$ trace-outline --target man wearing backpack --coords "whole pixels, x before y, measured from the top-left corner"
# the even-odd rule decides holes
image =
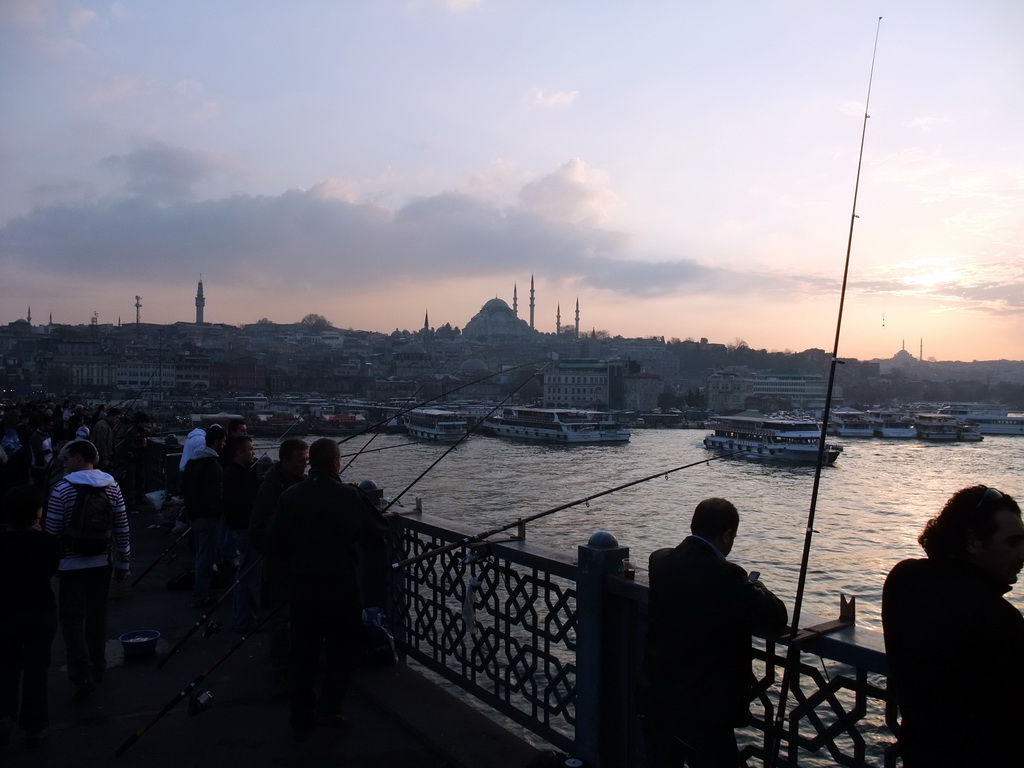
[[[59,568],[59,618],[67,652],[68,676],[76,688],[72,701],[79,703],[85,702],[101,681],[105,667],[107,602],[112,570],[117,581],[122,582],[129,576],[130,553],[129,527],[121,490],[110,474],[93,468],[98,456],[96,447],[88,440],[75,440],[67,446],[67,475],[54,486],[49,499],[46,517],[46,531],[61,537],[61,558]]]

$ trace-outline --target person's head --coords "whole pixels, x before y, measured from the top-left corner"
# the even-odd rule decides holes
[[[707,540],[714,544],[724,555],[728,555],[732,548],[738,528],[739,518],[737,510],[731,502],[721,498],[709,498],[700,502],[695,509],[691,522],[691,533]]]
[[[63,450],[66,455],[66,466],[69,472],[72,472],[93,469],[98,457],[98,452],[94,444],[87,440],[81,439],[77,439],[68,443]]]
[[[106,414],[107,422],[113,425],[117,424],[120,420],[122,416],[122,409],[115,407],[109,409]]]
[[[247,434],[247,429],[246,422],[241,419],[233,419],[228,422],[227,431],[228,439],[230,440],[237,437],[242,436]]]
[[[150,420],[149,416],[144,412],[139,411],[134,414],[133,418],[133,422],[136,429],[143,429],[149,426]]]
[[[309,449],[309,463],[311,470],[329,472],[340,474],[340,449],[336,441],[329,438],[322,438],[313,442]]]
[[[207,429],[205,435],[205,445],[219,453],[224,449],[226,441],[226,432],[222,426],[215,424]]]
[[[1019,506],[1012,497],[990,487],[979,485],[962,489],[953,495],[945,504],[939,515],[929,520],[918,539],[929,558],[954,560],[968,562],[1005,584],[1013,584],[1024,563],[1024,524]]]
[[[3,511],[2,526],[12,530],[23,530],[37,527],[42,515],[43,497],[39,489],[34,486],[26,484],[12,487],[4,494],[2,507]]]
[[[279,449],[279,463],[280,471],[290,478],[295,479],[301,478],[305,473],[306,466],[309,460],[309,447],[303,440],[296,438],[289,438],[282,442]]]
[[[249,467],[254,463],[255,459],[251,438],[246,435],[239,435],[234,437],[229,437],[225,449],[225,454],[227,459],[243,467]]]

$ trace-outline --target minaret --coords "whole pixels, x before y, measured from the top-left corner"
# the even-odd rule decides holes
[[[923,352],[923,337],[920,338],[919,355],[919,360],[923,362],[924,361]]]
[[[560,308],[560,303],[558,303],[556,311],[556,336],[560,335],[561,331]]]
[[[136,331],[140,330],[141,316],[140,310],[142,306],[141,301],[141,297],[138,295],[135,296],[136,320]]]
[[[530,294],[530,302],[529,306],[530,310],[530,320],[529,325],[531,330],[535,330],[535,300],[534,277],[531,273]]]
[[[517,289],[517,285],[518,284],[514,283],[513,300],[513,310],[514,316],[518,318],[518,304]]]
[[[423,330],[429,330],[430,325],[429,324],[429,319],[428,312],[429,311],[425,310],[425,313]]]
[[[32,320],[31,313],[31,309],[30,304],[28,307],[27,318],[26,318],[29,325],[31,325]]]
[[[204,323],[204,317],[205,299],[203,289],[203,284],[201,274],[200,277],[195,301],[196,311],[196,318],[195,323],[200,324]]]
[[[580,318],[579,301],[577,296],[576,302],[575,315],[575,338],[578,339],[580,330]]]

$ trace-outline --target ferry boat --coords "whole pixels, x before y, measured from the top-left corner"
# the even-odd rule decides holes
[[[914,427],[918,438],[929,441],[939,441],[944,442],[957,441],[959,434],[959,428],[956,419],[950,415],[934,413],[919,413],[914,418]]]
[[[456,412],[440,409],[418,408],[405,413],[402,417],[407,433],[416,438],[424,440],[451,443],[456,442],[467,434],[467,419]]]
[[[916,436],[913,418],[907,414],[899,411],[885,410],[868,410],[866,414],[876,437],[891,438],[912,438]]]
[[[868,420],[866,415],[863,411],[838,409],[831,412],[830,432],[840,437],[872,437],[874,433],[873,426]]]
[[[738,452],[745,458],[795,462],[815,463],[818,459],[820,424],[813,419],[766,416],[756,412],[747,411],[733,416],[715,417],[709,426],[715,431],[703,439],[704,447],[716,450]],[[825,465],[833,465],[843,450],[843,446],[836,444],[826,444],[824,458]]]
[[[621,428],[612,415],[603,412],[572,409],[525,407],[508,407],[500,413],[485,420],[485,425],[493,435],[502,437],[556,444],[570,444],[621,443],[628,442],[631,436],[630,430]]]
[[[958,440],[964,442],[981,442],[984,438],[978,425],[971,422],[963,421],[958,421]]]
[[[938,409],[939,413],[952,415],[958,419],[977,425],[979,432],[983,435],[1024,435],[1024,414],[1010,414],[1007,409],[992,405],[984,404],[949,404]]]

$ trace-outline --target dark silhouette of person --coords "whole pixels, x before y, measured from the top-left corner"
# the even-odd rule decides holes
[[[710,497],[696,506],[690,526],[692,534],[674,548],[657,550],[650,557],[649,623],[640,680],[639,700],[649,768],[713,768],[737,766],[739,758],[734,728],[748,724],[753,677],[751,673],[752,633],[782,631],[787,621],[786,605],[759,581],[749,578],[745,569],[727,560],[737,534],[739,518],[735,505],[724,499]]]
[[[1024,720],[1024,616],[1004,598],[1024,564],[1024,524],[1017,501],[993,488],[980,485],[961,489],[947,501],[939,515],[928,521],[918,540],[928,558],[903,560],[891,569],[883,588],[882,619],[890,676],[902,717],[899,739],[905,768],[1001,768],[1024,765],[1024,743],[1020,730]]]

